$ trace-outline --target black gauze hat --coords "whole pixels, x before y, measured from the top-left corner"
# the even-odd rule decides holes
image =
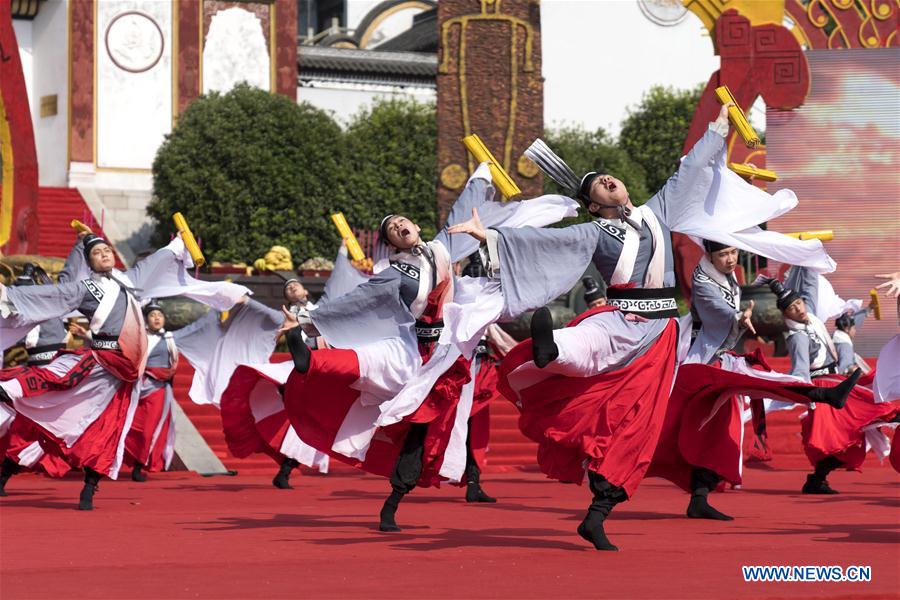
[[[151,312],[155,310],[160,311],[165,317],[165,312],[160,304],[153,298],[148,304],[144,306],[143,312],[145,317]]]
[[[706,252],[711,253],[726,249],[732,247],[732,246],[714,241],[703,239],[703,246]]]
[[[769,284],[771,291],[777,296],[776,304],[778,309],[782,311],[789,307],[792,303],[801,298],[799,294],[793,290],[784,287],[784,285],[779,280],[772,280]]]
[[[92,233],[86,234],[83,239],[83,248],[85,259],[89,262],[90,255],[92,248],[100,244],[110,245],[105,239]]]
[[[34,277],[35,273],[35,264],[28,262],[23,265],[23,269],[21,274],[17,276],[13,283],[14,286],[22,286],[35,285],[35,281]]]
[[[847,331],[855,324],[854,320],[852,316],[848,311],[839,316],[835,321],[835,325],[837,329],[843,331]]]
[[[462,271],[462,276],[477,278],[482,277],[487,277],[487,272],[481,260],[481,256],[479,252],[475,252],[469,256],[469,261],[465,268]]]
[[[599,176],[599,172],[592,171],[585,174],[582,178],[577,194],[578,199],[586,206],[590,204],[590,194],[591,186],[594,180]]]
[[[601,298],[606,297],[606,287],[605,282],[598,283],[593,277],[587,276],[582,279],[584,290],[584,299],[586,304],[589,304]]]
[[[383,218],[380,224],[379,229],[379,237],[382,243],[389,244],[388,240],[387,231],[387,226],[392,218],[398,215],[395,214],[389,214]]]

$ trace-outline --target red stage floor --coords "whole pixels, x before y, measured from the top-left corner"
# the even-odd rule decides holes
[[[716,495],[714,505],[738,518],[732,523],[687,520],[682,515],[688,498],[678,490],[656,479],[644,483],[635,499],[617,508],[606,530],[623,551],[603,554],[587,547],[574,531],[588,501],[585,488],[551,482],[534,472],[487,473],[485,489],[502,500],[496,505],[466,505],[457,487],[415,491],[401,507],[397,520],[407,528],[400,534],[377,533],[374,519],[388,486],[384,480],[344,470],[328,476],[295,477],[294,491],[275,490],[264,477],[202,477],[183,473],[161,474],[147,483],[103,482],[92,514],[74,511],[78,480],[54,481],[31,475],[15,477],[7,487],[11,495],[0,500],[0,592],[2,598],[445,598],[516,598],[897,597],[900,593],[900,488],[896,472],[871,461],[864,473],[837,472],[830,480],[842,495],[827,498],[798,495],[806,471],[753,469],[746,473],[747,490]],[[871,583],[744,583],[740,565],[871,565]]]

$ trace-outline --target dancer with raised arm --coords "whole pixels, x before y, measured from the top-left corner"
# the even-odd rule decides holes
[[[84,469],[85,480],[79,501],[79,510],[93,510],[93,497],[102,476],[116,478],[123,460],[125,436],[129,430],[138,401],[139,385],[147,359],[147,341],[139,300],[182,294],[223,310],[228,309],[247,292],[246,288],[226,282],[203,282],[192,279],[185,269],[192,264],[180,237],[123,273],[116,268],[114,250],[103,238],[89,233],[79,243],[91,274],[87,278],[57,285],[16,288],[0,287],[0,329],[13,329],[40,324],[64,316],[76,309],[90,319],[91,344],[75,351],[63,353],[48,366],[26,369],[14,378],[0,383],[0,400],[12,403],[15,410],[43,429],[52,443],[44,449],[62,456],[71,466]]]

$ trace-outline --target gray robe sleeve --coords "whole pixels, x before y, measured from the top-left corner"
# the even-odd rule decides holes
[[[856,365],[854,349],[852,344],[842,343],[836,343],[835,348],[837,352],[837,367],[838,373],[845,373],[852,367]]]
[[[281,326],[284,321],[284,314],[279,310],[273,309],[251,298],[242,307],[237,309],[250,315],[254,315],[259,321],[260,327],[267,331],[276,332]]]
[[[125,272],[125,275],[133,282],[139,297],[146,299],[144,295],[140,293],[153,279],[162,273],[169,270],[176,261],[176,256],[174,252],[168,248],[164,247],[159,249],[152,254],[135,263],[132,267]]]
[[[854,324],[859,330],[863,324],[869,313],[868,309],[863,309],[856,312],[853,317]]]
[[[787,336],[786,343],[788,353],[791,359],[791,370],[790,375],[802,378],[806,383],[811,381],[810,375],[809,338],[805,332],[795,332]]]
[[[208,311],[206,314],[178,330],[172,332],[173,337],[179,348],[183,340],[185,340],[199,332],[203,329],[211,326],[211,323],[218,323],[218,314],[214,311]]]
[[[541,307],[574,287],[590,264],[597,245],[600,229],[593,223],[582,223],[559,229],[539,229],[531,227],[509,228],[497,228],[497,251],[499,255],[501,283],[505,304],[502,320],[511,320],[525,312]]]
[[[732,334],[736,334],[739,327],[736,317],[737,312],[723,299],[722,294],[714,283],[699,282],[694,278],[692,289],[692,305],[702,323],[702,327],[690,351],[690,355],[697,358],[698,362],[708,363],[720,349],[731,349],[722,347]]]
[[[478,208],[480,213],[483,206],[493,198],[494,188],[488,181],[482,178],[471,178],[451,209],[443,229],[435,236],[434,241],[439,241],[448,249],[451,263],[458,261],[476,251],[479,247],[479,241],[467,235],[452,235],[448,233],[448,228],[453,225],[467,221],[472,217],[472,208]]]
[[[7,288],[7,298],[13,306],[17,324],[38,324],[49,319],[61,318],[79,307],[86,290],[81,281],[67,283],[54,285],[24,286],[11,287]]]
[[[60,284],[65,283],[77,282],[90,277],[90,269],[84,255],[83,239],[79,238],[75,243],[67,258],[63,268],[57,277]]]
[[[412,315],[400,299],[400,273],[394,269],[389,268],[342,296],[320,301],[316,309],[309,311],[310,319],[320,335],[326,339],[330,345],[339,348],[352,348],[391,338],[400,338],[412,344],[416,344],[416,337],[413,329],[415,321]]]
[[[792,266],[788,275],[784,283],[785,287],[796,291],[803,299],[809,312],[817,315],[817,304],[819,283],[817,274],[806,267]]]
[[[714,178],[714,164],[716,159],[726,148],[725,137],[709,128],[683,160],[676,173],[671,176],[664,185],[647,203],[659,219],[669,227],[673,226],[669,218],[673,211],[677,211],[680,203],[693,199],[706,197]]]
[[[216,311],[209,311],[203,316],[183,328],[173,332],[173,337],[179,352],[192,364],[201,357],[211,353],[215,348],[218,341],[224,333],[220,322],[219,315]]]
[[[370,276],[364,274],[352,265],[347,255],[347,251],[342,247],[339,251],[334,262],[334,268],[325,284],[324,295],[320,298],[319,302],[340,297],[356,288],[370,279]]]

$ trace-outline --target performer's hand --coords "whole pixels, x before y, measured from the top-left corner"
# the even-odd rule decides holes
[[[463,233],[467,233],[481,242],[486,242],[486,232],[479,218],[478,213],[476,208],[472,208],[472,218],[466,222],[457,224],[449,227],[448,232],[452,234]]]
[[[285,317],[285,319],[281,327],[278,331],[279,336],[287,331],[296,327],[300,326],[299,317],[289,310],[283,305],[282,307],[282,311]]]
[[[900,271],[889,274],[882,274],[876,275],[877,278],[890,280],[877,286],[877,289],[883,290],[883,293],[889,297],[900,298]]]
[[[640,315],[632,313],[627,313],[624,315],[624,319],[629,322],[642,323],[647,322],[648,319]]]
[[[751,299],[749,306],[743,311],[740,319],[739,320],[739,324],[743,327],[750,331],[754,335],[756,335],[756,331],[752,324],[751,320],[753,309],[756,303]]]
[[[87,329],[86,329],[75,322],[71,322],[69,325],[69,332],[74,336],[83,339],[87,338]]]
[[[720,112],[716,120],[717,124],[728,126],[729,122],[728,117],[728,111],[729,107],[734,106],[734,103],[728,102],[720,107]]]

